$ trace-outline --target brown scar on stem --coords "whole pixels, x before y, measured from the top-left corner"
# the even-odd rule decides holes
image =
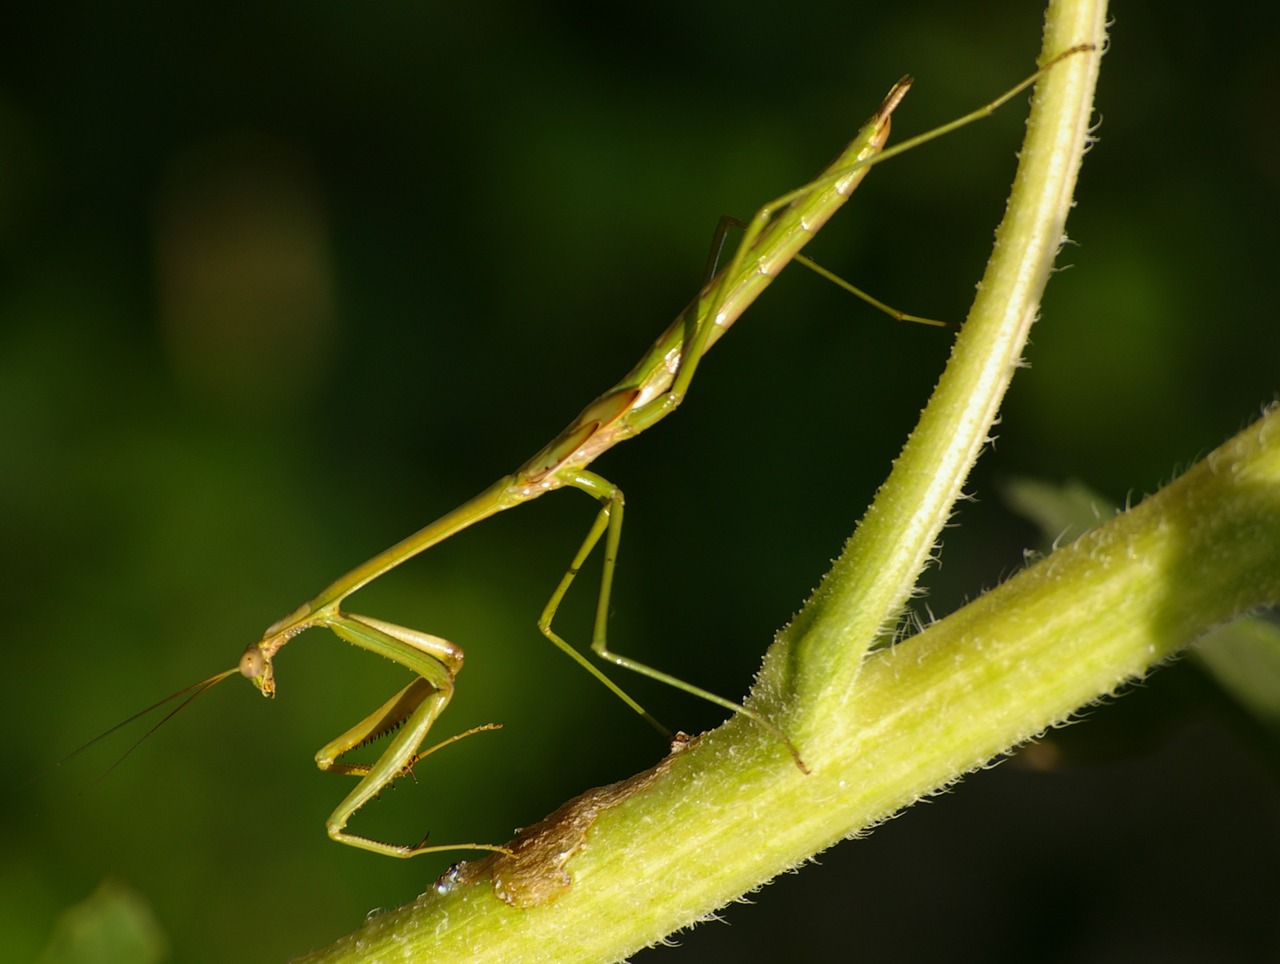
[[[523,829],[508,846],[511,853],[501,853],[453,868],[440,879],[441,884],[448,878],[450,886],[478,883],[486,874],[491,875],[495,895],[510,906],[523,909],[546,905],[561,897],[573,887],[573,878],[566,865],[587,845],[587,834],[602,812],[616,806],[643,790],[666,771],[675,757],[691,743],[690,737],[679,732],[672,738],[671,753],[652,768],[624,780],[588,791],[569,801],[538,823]]]

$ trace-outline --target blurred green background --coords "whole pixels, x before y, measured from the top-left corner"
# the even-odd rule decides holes
[[[786,8],[751,2],[583,8],[567,4],[116,4],[10,11],[0,49],[0,581],[7,667],[0,958],[28,960],[44,945],[60,912],[111,878],[150,903],[175,961],[277,961],[351,931],[369,911],[409,901],[462,853],[395,862],[328,843],[322,822],[348,785],[314,770],[311,754],[402,683],[398,670],[317,633],[282,654],[273,704],[236,679],[209,694],[97,783],[130,739],[114,739],[52,772],[40,772],[84,740],[174,688],[229,666],[262,629],[338,575],[513,469],[625,370],[693,293],[717,216],[742,215],[820,169],[905,71],[918,83],[894,120],[898,138],[946,121],[993,96],[1032,69],[1042,13],[1035,4],[798,3]],[[1000,503],[1002,479],[1083,480],[1117,503],[1150,491],[1251,419],[1276,393],[1280,343],[1274,288],[1280,168],[1274,23],[1232,5],[1120,4],[1098,96],[1099,142],[1088,157],[1060,266],[1000,426],[927,583],[939,615],[1015,570],[1038,536]],[[1258,960],[1280,954],[1274,905],[1280,805],[1272,743],[1237,722],[1185,663],[1056,737],[1062,762],[1048,771],[1002,765],[781,882],[645,960],[827,958],[853,950],[877,960]],[[885,321],[810,273],[790,270],[711,356],[680,415],[598,465],[627,491],[628,519],[610,637],[617,648],[728,696],[744,692],[770,635],[799,605],[868,503],[947,357],[949,336]],[[664,750],[646,726],[538,637],[533,620],[592,517],[592,504],[568,493],[493,520],[368,588],[357,609],[446,636],[466,647],[467,667],[441,733],[496,720],[507,728],[454,745],[358,819],[363,830],[395,840],[502,840],[573,795],[654,762]],[[909,312],[961,319],[1000,215],[1024,118],[1022,104],[877,170],[810,250],[824,264]],[[623,680],[661,720],[692,732],[716,723],[718,711],[662,687]],[[594,596],[585,586],[565,607],[563,627],[583,641]]]

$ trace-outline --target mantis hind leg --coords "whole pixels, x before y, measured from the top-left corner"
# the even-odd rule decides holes
[[[961,326],[955,323],[942,321],[904,312],[876,298],[872,295],[842,278],[805,255],[797,253],[792,256],[792,260],[855,296],[877,310],[900,322],[959,330]],[[718,220],[704,272],[703,283],[704,289],[714,280],[728,235],[734,229],[748,230],[749,223],[730,215],[722,215]]]

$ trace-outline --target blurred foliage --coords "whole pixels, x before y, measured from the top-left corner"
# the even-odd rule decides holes
[[[165,958],[166,941],[147,903],[127,886],[117,881],[107,880],[90,897],[68,909],[59,918],[52,938],[40,956],[38,964],[96,964],[107,960],[116,964],[152,964]]]
[[[0,557],[9,663],[0,957],[30,960],[49,939],[60,913],[115,877],[145,895],[179,961],[278,960],[322,943],[426,889],[451,857],[397,863],[328,843],[322,821],[347,787],[313,770],[312,753],[398,686],[399,673],[329,638],[305,637],[281,657],[274,704],[235,681],[210,693],[100,781],[128,738],[45,772],[64,753],[165,692],[230,665],[262,628],[345,570],[509,471],[625,370],[693,292],[717,216],[745,213],[819,169],[904,71],[919,81],[895,118],[900,138],[961,114],[1030,72],[1041,11],[1026,3],[837,5],[661,4],[584,11],[569,4],[122,4],[11,10],[0,56]],[[1099,142],[1087,161],[1065,251],[1001,426],[929,581],[928,607],[942,614],[1017,567],[1036,535],[993,497],[1000,477],[1080,478],[1118,503],[1152,490],[1275,398],[1280,341],[1271,285],[1279,188],[1273,12],[1177,3],[1120,6],[1098,100]],[[1126,743],[1123,706],[1160,706],[1161,736],[1102,764],[997,768],[758,895],[757,903],[642,959],[763,958],[849,946],[848,908],[858,907],[857,940],[869,959],[1095,960],[1133,958],[1256,959],[1280,953],[1268,887],[1280,849],[1276,774],[1172,669],[1078,727]],[[791,270],[704,365],[681,415],[599,465],[629,496],[612,640],[618,648],[730,696],[744,691],[763,648],[817,580],[884,474],[949,351],[945,334],[886,323],[829,284]],[[583,789],[625,776],[663,752],[644,725],[537,636],[533,620],[593,514],[590,502],[566,494],[494,520],[362,592],[361,610],[458,640],[468,661],[445,731],[499,719],[507,729],[457,744],[360,818],[389,839],[502,839]],[[877,170],[811,250],[826,265],[909,312],[961,318],[1002,208],[1024,115],[1014,107]],[[689,731],[717,722],[713,707],[628,679],[657,716]],[[563,625],[583,640],[592,600],[584,589]]]

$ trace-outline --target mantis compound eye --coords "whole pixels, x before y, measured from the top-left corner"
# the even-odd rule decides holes
[[[265,665],[265,660],[256,644],[246,649],[239,660],[239,671],[244,677],[252,679],[259,677]]]

